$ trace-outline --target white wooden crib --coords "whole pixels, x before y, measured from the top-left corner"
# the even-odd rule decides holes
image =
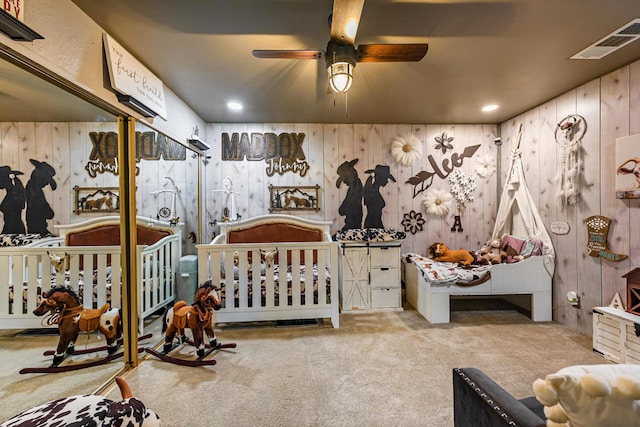
[[[197,245],[198,255],[198,284],[210,279],[215,284],[220,284],[224,297],[223,306],[216,314],[216,323],[330,318],[333,328],[339,328],[338,244],[332,241],[329,232],[330,222],[315,221],[288,215],[275,214],[257,217],[236,223],[222,224],[220,235],[209,245]],[[285,271],[287,275],[286,289],[282,279]],[[260,280],[260,291],[252,291],[258,288],[258,276]],[[271,263],[269,254],[275,254]]]
[[[33,315],[32,311],[40,301],[40,294],[57,285],[67,285],[81,297],[83,305],[87,308],[99,307],[106,303],[115,308],[121,307],[121,283],[120,279],[121,247],[113,244],[114,234],[120,223],[118,217],[102,217],[59,227],[60,237],[51,238],[25,246],[7,247],[0,248],[0,276],[8,279],[0,282],[0,329],[25,329],[47,327],[42,324],[42,318]],[[154,233],[159,232],[157,241],[152,244],[142,244],[137,246],[138,266],[137,276],[138,284],[138,302],[139,332],[143,334],[145,318],[175,300],[176,274],[182,248],[180,227],[171,227],[166,223],[138,216],[138,230],[142,228],[151,233],[149,238],[153,240]],[[66,258],[64,272],[57,273],[51,264],[48,252]],[[82,237],[84,232],[95,245],[70,244],[69,236]],[[96,238],[95,232],[105,229],[108,244]],[[85,285],[89,276],[92,283],[90,292]]]

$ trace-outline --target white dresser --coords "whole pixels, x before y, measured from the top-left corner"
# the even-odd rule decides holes
[[[593,310],[593,350],[607,359],[619,363],[627,363],[640,364],[640,316],[610,307],[595,307]]]
[[[402,310],[400,259],[401,246],[399,241],[392,241],[388,242],[342,242],[340,246],[340,280],[341,308],[343,312],[359,310],[386,309]]]

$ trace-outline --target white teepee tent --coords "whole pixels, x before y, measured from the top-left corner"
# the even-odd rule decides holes
[[[522,134],[522,125],[520,125],[515,144],[512,149],[511,162],[498,208],[497,216],[493,231],[492,238],[500,237],[504,234],[509,234],[515,236],[540,239],[543,244],[544,265],[552,277],[555,266],[555,253],[551,239],[545,227],[532,197],[526,184],[522,163],[520,145]]]

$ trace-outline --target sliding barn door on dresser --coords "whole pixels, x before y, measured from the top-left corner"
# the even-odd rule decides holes
[[[399,242],[382,242],[368,243],[360,242],[348,243],[341,243],[340,254],[340,283],[342,311],[366,310],[391,308],[396,309],[402,309],[400,267],[400,256],[401,246]]]

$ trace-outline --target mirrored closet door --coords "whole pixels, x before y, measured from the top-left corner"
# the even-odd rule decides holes
[[[2,228],[0,255],[0,356],[4,366],[0,378],[0,413],[3,419],[39,403],[64,396],[94,392],[124,367],[122,358],[98,366],[58,373],[19,373],[34,368],[46,368],[54,364],[54,352],[61,337],[56,328],[61,316],[44,308],[36,315],[34,311],[42,300],[41,295],[56,286],[66,286],[96,306],[108,300],[112,291],[111,282],[116,280],[114,260],[118,258],[104,251],[81,257],[79,248],[62,251],[56,249],[68,243],[62,235],[72,230],[71,225],[104,217],[119,219],[117,165],[107,158],[117,146],[118,127],[116,116],[74,96],[33,74],[5,60],[0,60],[0,224]],[[106,346],[107,334],[95,332],[90,334],[81,333],[75,344],[76,351]],[[104,358],[109,354],[105,350],[81,355],[66,356],[59,366],[74,366]]]

